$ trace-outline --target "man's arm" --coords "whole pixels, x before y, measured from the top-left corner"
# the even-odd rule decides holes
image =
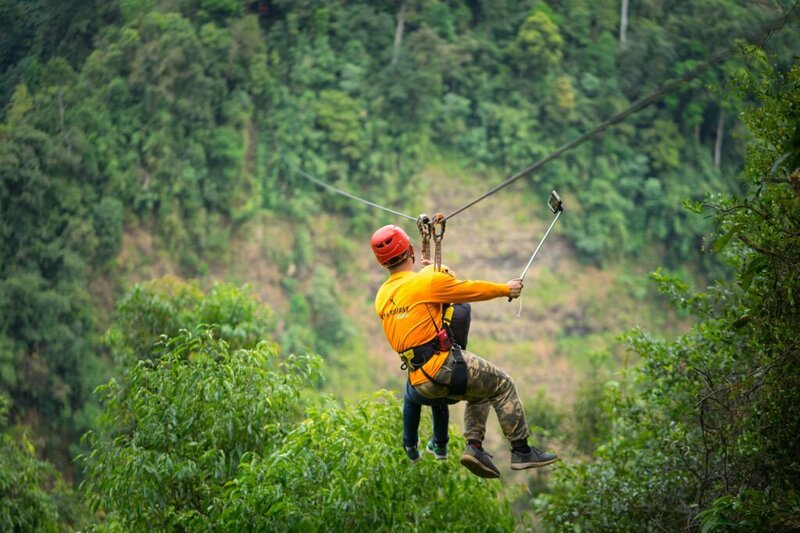
[[[522,288],[522,282],[518,279],[511,280],[505,283],[498,283],[480,280],[458,280],[439,273],[432,273],[430,287],[433,301],[444,303],[458,303],[482,301],[500,297],[507,297],[516,298],[520,295]]]

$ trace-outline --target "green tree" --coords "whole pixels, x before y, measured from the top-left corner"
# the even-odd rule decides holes
[[[91,453],[83,458],[86,478],[84,486],[95,509],[103,508],[108,514],[108,521],[125,528],[161,529],[165,528],[214,529],[222,525],[216,517],[227,507],[224,495],[236,478],[241,459],[249,452],[263,454],[277,447],[288,423],[298,415],[299,394],[306,384],[315,380],[319,361],[312,357],[291,356],[280,362],[272,345],[265,341],[250,349],[233,350],[209,330],[196,337],[188,332],[163,340],[160,359],[135,361],[124,382],[111,381],[99,389],[104,405],[99,431],[86,434]]]
[[[320,267],[315,270],[309,299],[313,330],[317,339],[316,347],[320,354],[326,355],[352,335],[352,327],[346,321],[339,303],[339,296],[336,290],[333,276],[327,269]]]
[[[42,420],[36,429],[45,437],[45,454],[60,467],[69,468],[69,447],[77,441],[77,435],[89,428],[91,391],[100,381],[100,363],[92,335],[95,307],[86,290],[89,263],[97,252],[98,236],[94,225],[92,207],[97,194],[84,184],[74,182],[67,177],[73,172],[84,173],[91,180],[92,167],[70,153],[69,138],[51,136],[26,124],[0,125],[0,263],[0,344],[4,347],[0,360],[0,389],[12,398],[11,420]]]
[[[226,342],[231,349],[250,348],[269,337],[274,327],[271,311],[260,303],[250,292],[249,288],[241,288],[225,283],[215,283],[205,293],[196,282],[188,282],[172,277],[135,285],[118,301],[113,323],[105,338],[116,359],[126,368],[133,366],[137,360],[156,358],[162,353],[158,346],[162,337],[170,338],[176,336],[183,330],[198,333],[203,330]]]
[[[361,159],[368,146],[364,134],[362,122],[365,113],[360,109],[357,101],[351,98],[345,92],[332,90],[324,90],[320,93],[317,113],[319,125],[329,133],[329,138],[332,143],[338,146],[342,156],[351,161],[356,162]]]
[[[498,486],[481,482],[456,464],[455,458],[440,465],[425,461],[410,469],[406,457],[397,450],[401,423],[396,402],[384,393],[354,405],[341,406],[329,399],[323,399],[308,409],[303,420],[291,428],[277,450],[270,456],[253,455],[241,464],[240,473],[230,492],[222,523],[229,529],[261,530],[284,529],[300,531],[325,529],[382,530],[408,529],[434,532],[447,523],[447,529],[455,531],[482,529],[509,531],[514,528],[514,521],[507,504],[498,499]],[[436,491],[429,490],[433,482]]]
[[[558,27],[546,12],[539,10],[529,15],[522,24],[511,47],[510,52],[520,71],[540,77],[548,71],[559,65],[561,61],[563,40]]]
[[[97,261],[102,263],[117,256],[121,248],[123,232],[123,221],[124,209],[122,204],[118,199],[111,197],[103,197],[94,209],[94,228],[98,239],[97,252]]]
[[[34,445],[24,428],[10,426],[8,419],[10,402],[5,395],[0,394],[0,528],[4,531],[43,531],[54,532],[80,527],[86,518],[82,505],[54,467],[48,463],[37,459]]]
[[[640,331],[633,331],[625,341],[643,360],[643,366],[632,373],[632,380],[604,403],[611,424],[608,439],[597,448],[594,462],[563,466],[556,473],[553,493],[539,499],[540,511],[552,527],[610,530],[698,527],[708,530],[757,530],[794,528],[800,519],[797,495],[800,473],[792,444],[800,428],[800,418],[793,407],[800,397],[797,351],[800,314],[796,299],[800,283],[796,266],[800,260],[800,109],[800,63],[785,72],[773,70],[765,81],[745,77],[739,85],[759,98],[759,105],[745,114],[746,122],[754,136],[747,159],[746,192],[743,196],[720,196],[708,202],[718,228],[713,251],[725,253],[736,272],[734,281],[719,281],[706,292],[692,293],[683,281],[658,273],[653,275],[663,291],[671,296],[676,305],[690,311],[698,320],[689,333],[669,342]]]
[[[279,357],[271,344],[264,342],[251,349],[235,350],[206,331],[197,336],[185,332],[162,341],[160,359],[137,361],[122,382],[113,380],[99,389],[105,406],[99,430],[86,435],[92,451],[82,459],[86,478],[83,485],[95,509],[103,508],[108,526],[129,529],[258,530],[359,529],[407,527],[410,516],[416,529],[433,531],[446,522],[451,530],[466,530],[482,525],[490,529],[511,530],[514,524],[509,507],[498,499],[497,486],[482,483],[456,464],[455,458],[445,464],[429,461],[412,470],[397,443],[401,422],[399,404],[385,395],[344,408],[326,397],[311,403],[301,391],[318,379],[319,357],[309,356]],[[428,489],[433,479],[446,479],[432,495]]]

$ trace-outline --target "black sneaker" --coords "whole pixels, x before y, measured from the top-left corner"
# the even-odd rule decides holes
[[[433,439],[428,441],[426,446],[425,451],[434,455],[436,459],[442,461],[446,460],[448,456],[447,451],[447,445],[441,446],[435,445]]]
[[[500,477],[500,472],[491,460],[492,456],[480,448],[477,448],[471,445],[467,445],[460,459],[460,463],[477,476],[484,478],[496,478]]]
[[[415,464],[421,460],[421,457],[417,446],[404,446],[404,450],[411,463]]]
[[[515,470],[519,470],[542,467],[552,464],[558,459],[557,455],[544,452],[534,447],[530,447],[530,451],[525,453],[512,450],[511,469]]]

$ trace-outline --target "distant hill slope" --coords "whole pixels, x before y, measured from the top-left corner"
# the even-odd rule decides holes
[[[580,262],[561,233],[559,220],[530,270],[521,302],[501,299],[474,304],[470,348],[508,370],[518,381],[524,396],[534,396],[540,388],[562,405],[571,403],[575,387],[582,382],[591,352],[610,351],[609,368],[619,366],[623,356],[613,337],[635,326],[672,333],[684,327],[650,286],[646,274],[658,267],[657,252],[638,261],[628,259],[601,267]],[[351,334],[326,357],[330,378],[326,388],[345,397],[359,396],[383,387],[400,390],[404,378],[396,355],[387,344],[372,305],[375,292],[385,278],[385,271],[376,264],[368,245],[369,232],[354,235],[340,233],[345,223],[336,216],[319,215],[311,225],[311,244],[315,251],[311,267],[300,269],[292,261],[298,235],[295,225],[264,212],[232,239],[227,260],[211,266],[207,278],[251,284],[263,302],[273,308],[282,321],[277,337],[290,326],[290,291],[286,291],[286,280],[294,280],[297,292],[310,298],[313,268],[321,267],[335,273],[335,293]],[[541,238],[552,216],[546,206],[548,191],[532,191],[526,184],[518,184],[456,216],[448,224],[443,244],[443,259],[460,277],[504,281],[518,276]],[[413,203],[447,213],[488,189],[487,179],[461,175],[440,165],[427,167],[419,179],[431,184],[430,198],[415,198]],[[393,222],[406,228],[419,247],[418,235],[412,222],[385,214],[375,214],[375,226]],[[559,190],[565,201],[564,217],[581,216],[570,190]],[[136,278],[171,272],[176,268],[158,264],[137,271]],[[144,249],[141,240],[129,235],[122,255],[137,255]],[[348,245],[332,252],[338,239]]]

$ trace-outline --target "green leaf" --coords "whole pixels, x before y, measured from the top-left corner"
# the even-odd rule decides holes
[[[712,251],[715,253],[719,253],[725,247],[732,237],[742,229],[742,224],[734,224],[728,231],[728,232],[717,240],[714,245]]]
[[[744,314],[733,323],[733,327],[736,329],[739,329],[745,325],[750,321],[750,317],[748,314]]]
[[[699,215],[703,215],[703,207],[704,205],[702,201],[696,201],[689,198],[682,198],[682,206],[687,210],[691,212]]]
[[[753,279],[756,273],[764,270],[769,263],[769,258],[763,255],[758,255],[749,262],[742,272],[741,277],[741,284],[744,290],[749,290]]]

